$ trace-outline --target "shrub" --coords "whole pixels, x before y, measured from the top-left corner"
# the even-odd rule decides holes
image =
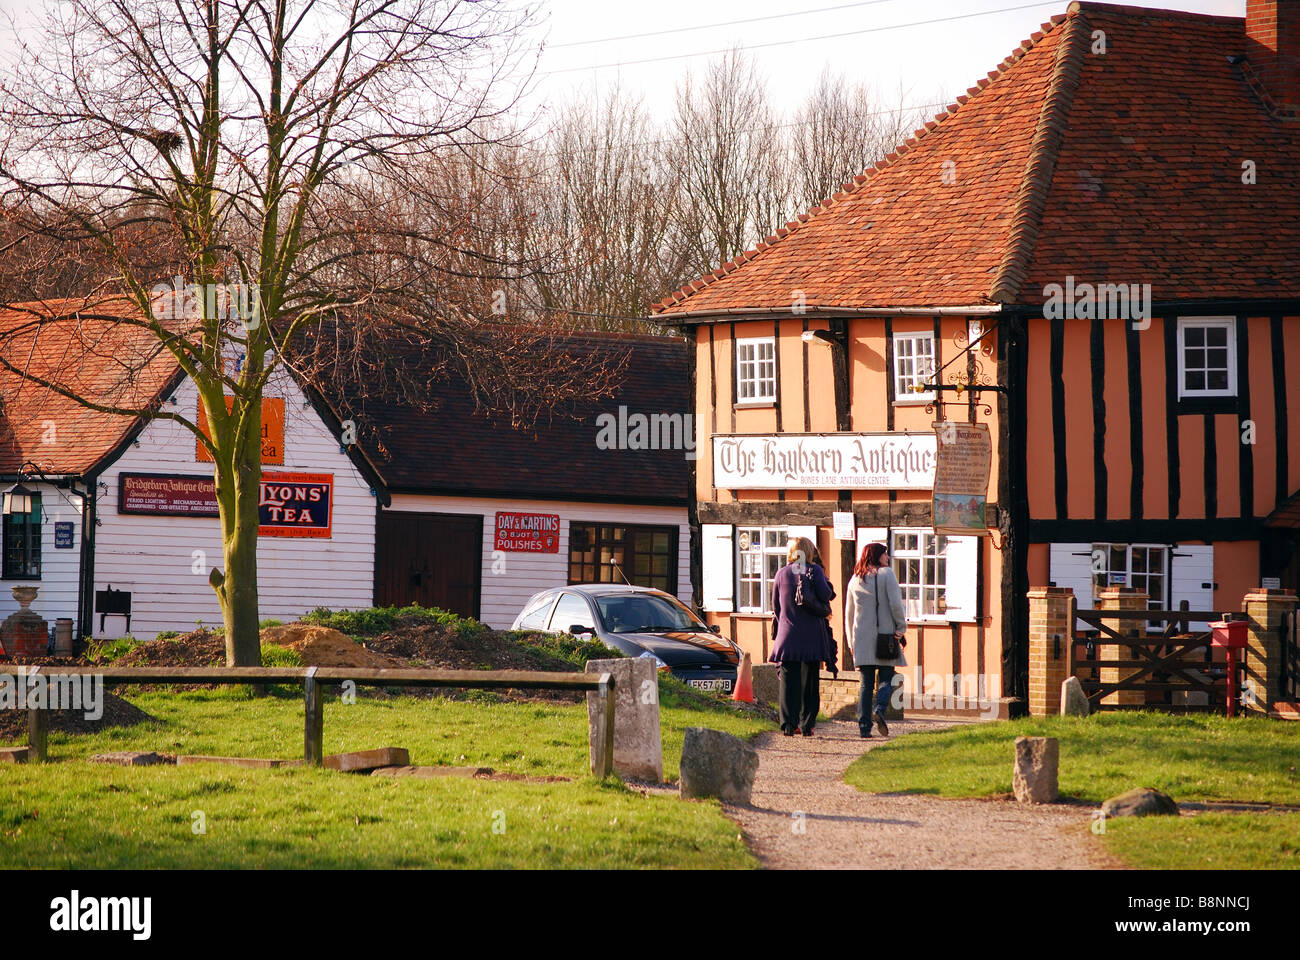
[[[625,656],[622,652],[607,646],[602,641],[588,637],[579,638],[568,634],[549,634],[530,631],[515,630],[506,632],[504,636],[510,641],[574,664],[580,668],[584,668],[588,660],[612,659]]]
[[[282,626],[284,625],[284,621],[276,619],[265,619],[259,622],[259,629],[263,630],[274,627]]]
[[[169,640],[173,640],[181,635],[179,631],[171,630],[158,632],[155,639],[164,641]]]
[[[91,640],[87,648],[86,655],[88,660],[95,663],[112,663],[139,645],[140,641],[130,636],[126,636],[109,640]]]
[[[374,636],[393,630],[400,622],[434,624],[454,629],[463,637],[470,638],[486,631],[487,627],[478,621],[437,608],[427,608],[416,605],[401,607],[392,606],[351,611],[320,608],[311,611],[300,618],[300,622],[333,628],[350,636]]]
[[[276,644],[269,643],[262,646],[261,651],[262,664],[266,667],[299,667],[304,665],[301,655],[295,650]]]

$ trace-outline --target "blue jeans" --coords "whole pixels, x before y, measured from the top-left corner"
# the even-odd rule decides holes
[[[886,712],[893,689],[893,682],[895,675],[895,667],[890,665],[859,666],[861,677],[857,716],[860,728],[869,727],[872,722],[872,714]],[[868,709],[872,704],[872,694],[874,688],[874,710]]]

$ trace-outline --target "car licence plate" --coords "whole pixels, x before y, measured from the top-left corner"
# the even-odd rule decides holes
[[[723,692],[727,692],[731,690],[732,682],[730,679],[720,679],[694,679],[688,681],[689,685],[698,689],[711,690],[720,690]]]

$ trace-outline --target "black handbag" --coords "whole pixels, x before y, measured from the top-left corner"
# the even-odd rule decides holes
[[[796,587],[795,600],[796,606],[809,615],[820,619],[824,619],[830,616],[832,611],[828,603],[821,601],[812,590],[805,594],[804,589],[804,576],[796,572]],[[811,578],[811,567],[806,574]]]
[[[893,632],[877,634],[876,649],[876,657],[877,661],[896,660],[900,657],[901,651],[899,640]],[[876,574],[876,600],[877,626],[881,620],[879,616],[880,608],[880,594],[883,588],[879,580],[879,569]]]

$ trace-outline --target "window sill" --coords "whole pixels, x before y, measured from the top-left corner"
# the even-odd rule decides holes
[[[1235,413],[1238,408],[1238,396],[1211,396],[1205,397],[1193,396],[1178,398],[1177,403],[1177,414],[1184,415],[1230,413]]]
[[[912,407],[923,406],[934,402],[934,394],[921,394],[919,395],[911,395],[904,399],[897,399],[892,403],[896,407]]]
[[[765,619],[769,620],[774,619],[774,614],[771,612],[748,610],[746,611],[734,611],[731,616],[754,619]]]
[[[735,409],[771,408],[775,408],[778,403],[774,400],[763,400],[761,401],[748,401],[738,402],[733,405]]]

